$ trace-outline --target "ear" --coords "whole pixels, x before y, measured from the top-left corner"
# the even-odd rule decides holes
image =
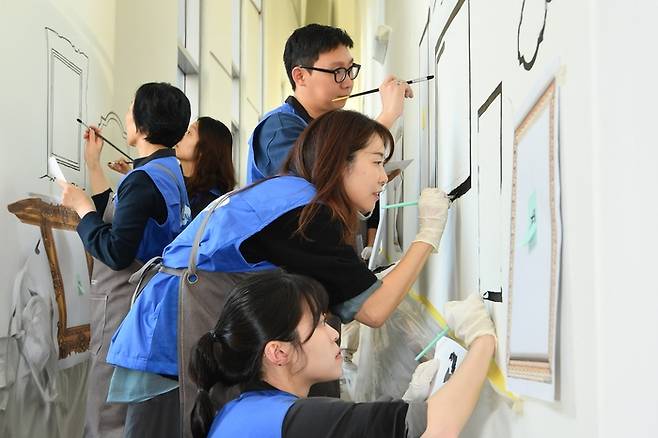
[[[292,77],[296,85],[296,87],[303,87],[306,85],[305,83],[307,71],[306,70],[299,67],[300,66],[295,66],[292,71]]]
[[[264,351],[264,359],[270,363],[274,366],[281,366],[286,364],[290,361],[291,355],[291,346],[288,342],[275,341],[271,341],[266,344]]]
[[[145,139],[148,135],[147,131],[146,133],[139,130],[139,128],[135,127],[136,131],[135,131],[137,138],[141,139]]]

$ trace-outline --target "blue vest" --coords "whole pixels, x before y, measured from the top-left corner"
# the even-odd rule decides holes
[[[199,270],[211,272],[251,272],[275,268],[267,261],[248,263],[243,257],[239,248],[244,241],[261,230],[282,215],[298,207],[308,204],[315,195],[315,187],[302,178],[291,176],[282,176],[267,180],[248,189],[216,200],[197,216],[175,240],[165,248],[163,255],[163,265],[169,268],[179,269],[186,268],[197,233],[209,214],[208,222],[203,232],[197,255],[197,266]],[[112,339],[107,357],[107,362],[122,367],[161,374],[178,375],[177,326],[180,277],[166,272],[158,272],[143,289]],[[216,203],[220,204],[215,210],[211,210]]]
[[[265,114],[262,120],[257,125],[248,141],[249,146],[247,170],[247,185],[260,180],[261,180],[270,175],[265,175],[260,171],[256,165],[254,155],[254,140],[258,138],[263,125],[268,118],[273,115],[279,113],[285,113],[290,114],[298,118],[306,126],[307,122],[295,112],[293,107],[287,103],[283,103],[282,105]]]
[[[164,248],[173,241],[190,220],[191,215],[188,198],[180,166],[176,158],[172,156],[152,160],[125,175],[119,183],[119,187],[125,177],[132,173],[141,171],[146,172],[162,195],[167,207],[167,219],[164,224],[159,224],[155,219],[149,218],[145,227],[141,241],[135,258],[143,263],[154,257],[161,255]],[[115,205],[119,202],[117,195],[114,199]]]
[[[215,418],[208,434],[208,438],[240,437],[247,438],[281,438],[283,422],[288,411],[298,398],[291,394],[277,390],[266,390],[262,391],[251,391],[243,393],[236,399],[226,404]]]

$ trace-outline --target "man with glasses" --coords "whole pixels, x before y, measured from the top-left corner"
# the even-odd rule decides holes
[[[347,99],[332,101],[336,98],[350,95],[361,66],[354,61],[349,49],[353,47],[353,41],[343,29],[316,24],[311,24],[294,31],[286,43],[283,56],[286,71],[294,92],[282,105],[267,113],[254,130],[249,141],[249,156],[247,170],[247,184],[278,173],[294,143],[310,121],[330,111],[342,108]],[[403,112],[404,97],[414,97],[409,85],[389,75],[380,86],[382,110],[377,120],[390,129]],[[311,394],[339,397],[338,381],[315,385],[311,389]],[[356,322],[350,329],[354,333],[344,351],[354,351],[358,343],[358,326]],[[374,236],[380,216],[373,214],[367,224],[368,231],[364,234]],[[365,245],[373,245],[369,239]]]
[[[316,24],[310,24],[294,31],[286,43],[283,57],[286,71],[294,92],[282,105],[267,113],[254,130],[249,141],[249,153],[247,182],[250,183],[278,173],[294,142],[311,120],[333,110],[343,108],[347,99],[336,101],[332,99],[349,95],[362,65],[355,63],[349,49],[353,47],[353,41],[345,31],[338,28]],[[389,129],[402,113],[404,97],[414,97],[411,88],[404,82],[389,75],[380,86],[382,110],[377,120]]]

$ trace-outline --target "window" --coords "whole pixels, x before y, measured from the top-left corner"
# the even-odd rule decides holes
[[[195,120],[198,116],[199,110],[199,82],[200,34],[200,0],[179,0],[178,7],[178,50],[177,85],[186,95],[190,101],[191,107],[191,120]]]

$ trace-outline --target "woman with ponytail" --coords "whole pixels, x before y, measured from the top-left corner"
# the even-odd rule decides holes
[[[198,387],[197,399],[191,414],[191,430],[194,437],[290,438],[305,437],[323,438],[376,437],[457,436],[475,406],[495,347],[495,332],[482,300],[475,295],[462,302],[454,302],[446,304],[446,315],[455,333],[470,342],[470,350],[463,362],[445,385],[428,399],[431,378],[419,379],[416,372],[406,394],[415,393],[414,401],[397,400],[357,403],[324,397],[306,398],[311,384],[340,377],[342,360],[336,341],[338,334],[325,320],[328,298],[324,288],[311,278],[275,270],[254,275],[237,285],[230,294],[214,328],[202,336],[193,348],[189,365],[190,378]],[[432,367],[436,373],[436,360],[419,365],[418,371]],[[236,395],[230,401],[225,397],[232,389]],[[224,397],[216,400],[215,393]]]

